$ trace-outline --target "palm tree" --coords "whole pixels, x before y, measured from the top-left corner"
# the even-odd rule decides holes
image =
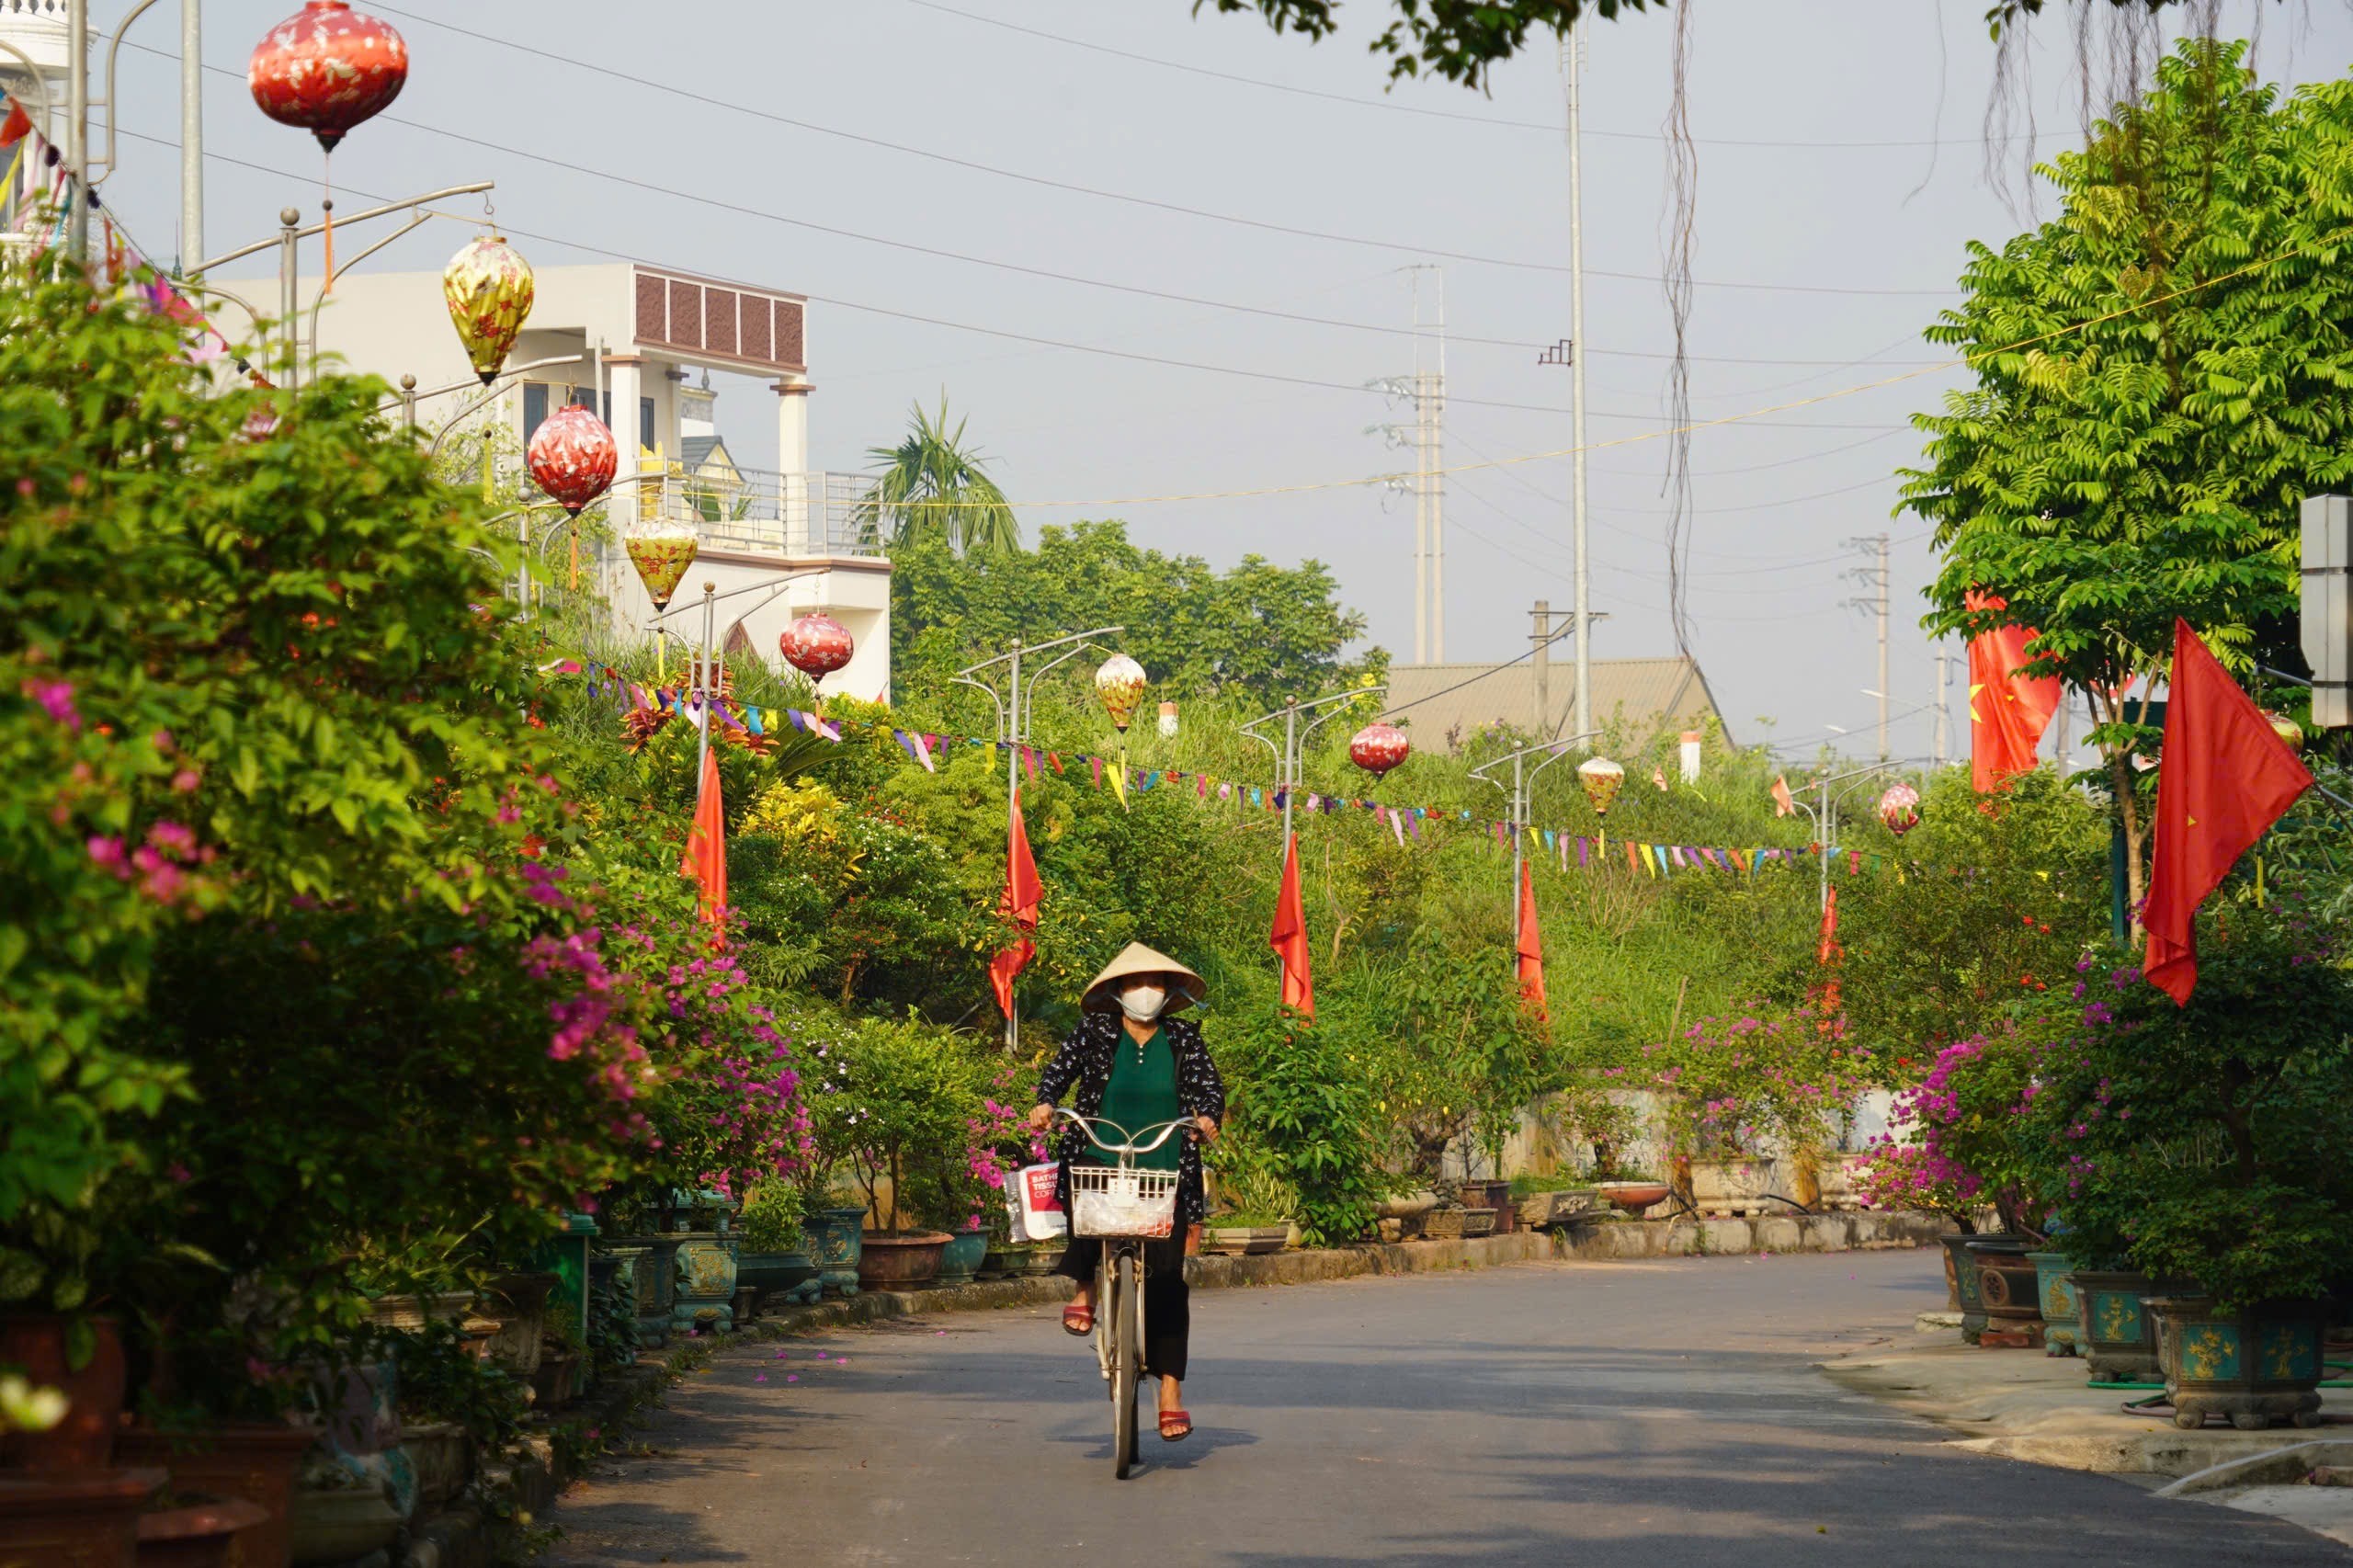
[[[984,473],[984,455],[963,447],[964,420],[950,429],[944,390],[937,418],[915,403],[909,434],[897,447],[869,449],[881,472],[868,497],[870,521],[888,518],[891,543],[903,544],[917,539],[939,539],[964,552],[1017,549],[1020,541],[1018,524],[1001,489]]]

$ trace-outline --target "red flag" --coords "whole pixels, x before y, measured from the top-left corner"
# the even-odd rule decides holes
[[[989,980],[1002,1013],[1010,1019],[1014,1011],[1014,981],[1036,952],[1035,945],[1029,937],[1038,929],[1042,887],[1031,855],[1017,786],[1014,792],[1009,825],[1006,881],[1000,899],[999,915],[1022,933],[1014,944],[995,955],[989,966]]]
[[[1276,915],[1269,940],[1282,965],[1281,1005],[1295,1009],[1309,1022],[1313,1018],[1313,997],[1308,941],[1300,888],[1295,834],[1288,841]]]
[[[2151,882],[2142,920],[2148,933],[2143,970],[2149,981],[2185,1006],[2197,983],[2196,910],[2245,853],[2313,781],[2313,776],[2187,623],[2177,618],[2175,653],[2159,770]]]
[[[1794,814],[1795,808],[1791,793],[1783,776],[1777,775],[1770,790],[1771,797],[1775,805],[1777,818]]]
[[[1836,887],[1828,887],[1821,924],[1817,959],[1826,973],[1817,992],[1825,1014],[1836,1017],[1843,1002],[1836,969],[1843,957],[1843,946],[1837,941]]]
[[[2061,701],[2061,682],[2054,677],[2019,677],[2015,672],[2030,658],[2025,644],[2036,634],[2031,629],[2012,625],[1978,635],[1968,643],[1972,742],[1972,787],[1982,794],[2004,790],[2009,778],[2035,767],[2037,745]],[[1972,593],[1964,600],[1971,609],[2001,609],[2006,604],[1999,597]]]
[[[8,100],[8,113],[5,121],[0,123],[0,151],[14,146],[33,130],[32,122],[21,105],[11,97]]]
[[[1517,974],[1523,1001],[1530,1005],[1540,1021],[1548,1018],[1540,933],[1529,865],[1523,860],[1517,946]]]
[[[681,874],[696,881],[699,890],[699,911],[702,920],[718,923],[728,895],[723,831],[723,810],[720,778],[715,750],[705,753],[697,804],[680,866]]]

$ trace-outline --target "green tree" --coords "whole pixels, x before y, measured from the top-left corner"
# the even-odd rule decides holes
[[[919,540],[938,540],[951,549],[970,552],[1009,551],[1019,546],[1019,527],[1003,492],[984,470],[985,457],[963,444],[967,421],[960,419],[950,430],[944,392],[936,419],[918,403],[911,407],[911,430],[896,447],[869,449],[881,471],[867,501],[887,528],[893,551]]]
[[[1930,437],[1925,468],[1906,471],[1905,506],[1932,522],[1943,562],[1924,623],[1934,636],[1969,636],[2009,620],[2039,629],[2027,671],[2061,677],[2088,699],[2130,849],[2130,895],[2140,900],[2144,829],[2130,756],[2154,736],[2126,687],[2164,675],[2177,616],[2243,667],[2260,626],[2296,609],[2298,501],[2353,474],[2353,291],[2345,283],[2345,228],[2353,212],[2353,84],[2305,88],[2284,107],[2244,68],[2245,45],[2188,41],[2162,62],[2154,90],[2097,126],[2088,146],[2041,169],[2061,195],[2062,215],[1995,251],[1977,244],[1963,278],[1970,296],[1925,335],[1970,354],[1977,381],[1915,423]]]

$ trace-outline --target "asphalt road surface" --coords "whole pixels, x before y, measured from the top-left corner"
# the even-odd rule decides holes
[[[1169,1446],[1145,1426],[1142,1468],[1124,1483],[1111,1476],[1108,1406],[1091,1354],[1047,1308],[916,1318],[728,1352],[676,1390],[634,1451],[573,1489],[556,1511],[552,1564],[1605,1564],[1641,1568],[1765,1568],[1832,1562],[1853,1568],[2067,1568],[2353,1564],[2353,1552],[2287,1524],[2206,1505],[2158,1500],[2131,1483],[1955,1452],[1938,1430],[1833,1386],[1812,1363],[1909,1329],[1915,1312],[1944,1305],[1938,1259],[1909,1252],[1558,1265],[1194,1294],[1190,1440]]]

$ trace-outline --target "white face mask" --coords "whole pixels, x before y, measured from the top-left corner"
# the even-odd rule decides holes
[[[1158,1016],[1165,1001],[1167,992],[1160,986],[1146,984],[1130,987],[1120,994],[1120,1005],[1128,1017],[1139,1022],[1150,1021]]]

